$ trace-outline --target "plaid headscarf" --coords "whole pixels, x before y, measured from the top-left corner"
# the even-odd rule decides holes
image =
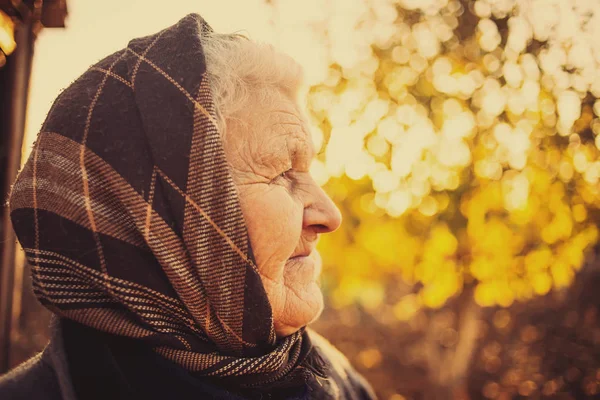
[[[160,355],[201,376],[238,379],[246,387],[275,381],[299,370],[311,344],[305,329],[281,340],[276,340],[271,309],[252,253],[234,182],[229,172],[217,124],[202,47],[202,37],[213,31],[199,15],[190,14],[173,26],[153,35],[132,40],[126,49],[114,53],[90,68],[58,97],[48,115],[29,158],[13,186],[10,201],[12,223],[32,268],[33,288],[41,303],[58,315],[102,331],[145,341]]]

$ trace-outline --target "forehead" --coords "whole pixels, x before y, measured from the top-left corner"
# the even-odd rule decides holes
[[[253,105],[239,114],[232,124],[228,122],[228,132],[226,136],[227,147],[235,147],[240,150],[246,149],[258,163],[273,158],[279,158],[291,156],[312,157],[315,151],[306,118],[296,103],[287,98],[277,98],[263,105]]]
[[[305,141],[310,143],[310,138],[307,121],[300,109],[294,102],[287,98],[283,98],[272,102],[265,106],[260,107],[255,107],[249,122],[256,128],[260,129],[262,134],[273,137],[284,136],[290,137],[294,139]]]

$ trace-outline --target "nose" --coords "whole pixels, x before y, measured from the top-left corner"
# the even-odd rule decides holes
[[[303,228],[312,230],[316,233],[328,233],[337,230],[341,224],[342,219],[341,212],[332,200],[319,185],[313,182],[313,190],[311,190],[311,198],[305,205],[303,219]]]

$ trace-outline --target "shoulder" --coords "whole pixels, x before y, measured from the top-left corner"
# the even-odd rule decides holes
[[[347,374],[349,371],[353,371],[353,368],[346,357],[332,344],[325,338],[313,330],[311,329],[307,329],[311,341],[315,347],[319,350],[321,355],[326,358],[328,362],[335,370],[339,374],[343,376]]]
[[[313,345],[328,364],[331,371],[332,378],[337,385],[340,392],[346,392],[342,398],[366,400],[376,399],[373,389],[363,376],[355,370],[346,357],[332,344],[325,338],[311,329],[306,329]]]
[[[38,399],[51,400],[60,400],[61,398],[58,382],[55,371],[47,361],[44,353],[40,353],[0,377],[0,399],[23,400],[34,400]]]

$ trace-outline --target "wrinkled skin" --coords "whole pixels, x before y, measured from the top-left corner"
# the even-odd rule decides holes
[[[224,144],[225,152],[238,192],[252,247],[260,275],[273,311],[275,331],[279,337],[287,336],[316,319],[323,309],[323,298],[318,282],[321,269],[321,259],[315,247],[320,234],[335,231],[341,223],[341,214],[333,202],[311,177],[309,171],[310,164],[314,156],[314,149],[307,123],[296,103],[277,91],[275,106],[264,106],[256,104],[237,114],[235,119],[228,120]],[[300,254],[308,256],[304,258],[291,258]]]

